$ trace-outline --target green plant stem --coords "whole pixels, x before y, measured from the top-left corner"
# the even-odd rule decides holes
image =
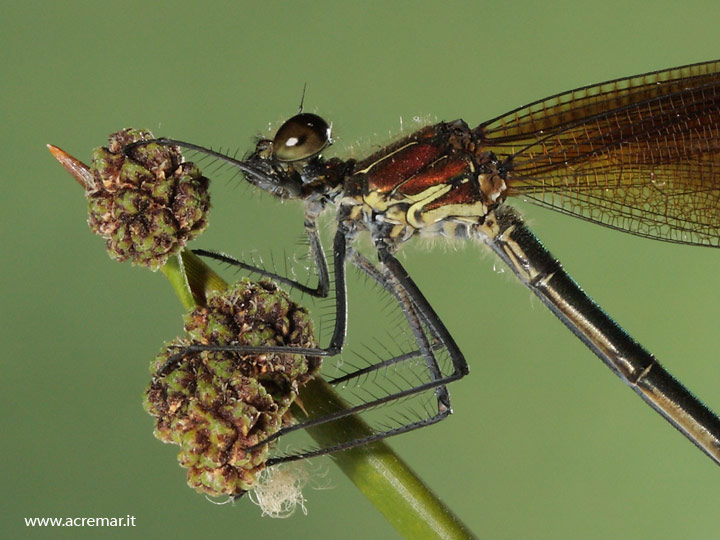
[[[404,537],[410,540],[421,539],[471,539],[475,537],[451,510],[445,506],[399,456],[385,442],[379,441],[333,454],[333,460],[360,490]],[[222,290],[228,285],[200,259],[187,249],[170,259],[163,270],[186,309],[204,303],[206,293],[211,290]],[[300,417],[314,418],[348,407],[335,390],[320,377],[308,382],[301,390],[299,397],[304,413],[299,406],[294,408],[295,414]],[[354,414],[340,420],[317,425],[306,430],[322,446],[327,446],[340,439],[368,437],[372,432],[362,419]]]
[[[333,460],[346,475],[404,537],[410,539],[467,539],[475,537],[453,512],[437,497],[399,456],[382,440],[333,454]],[[324,379],[316,378],[303,387],[300,397],[309,417],[316,417],[347,408],[347,405]],[[352,433],[353,437],[366,437],[373,432],[359,416],[351,415],[338,422],[333,422],[307,428],[308,433],[321,445],[328,446]]]
[[[183,255],[176,255],[169,258],[165,265],[161,269],[162,273],[167,277],[185,309],[189,310],[199,304],[204,303],[197,300],[194,296],[190,287],[184,267]]]

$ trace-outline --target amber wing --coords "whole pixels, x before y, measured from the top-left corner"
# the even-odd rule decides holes
[[[487,122],[477,128],[487,147],[503,161],[508,171],[508,194],[587,220],[642,236],[673,242],[720,247],[720,61],[712,61],[634,76],[576,89],[530,104]]]

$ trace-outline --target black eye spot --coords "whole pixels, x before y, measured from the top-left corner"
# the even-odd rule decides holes
[[[330,128],[326,121],[317,115],[309,113],[301,113],[287,120],[278,130],[273,141],[273,154],[279,161],[295,161],[308,158],[322,151],[330,143]]]

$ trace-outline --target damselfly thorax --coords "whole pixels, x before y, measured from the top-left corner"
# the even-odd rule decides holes
[[[369,230],[375,240],[385,242],[394,249],[401,243],[416,235],[425,236],[467,237],[475,235],[478,226],[483,224],[492,210],[505,200],[506,186],[502,166],[492,152],[484,150],[475,132],[469,129],[465,122],[459,120],[426,127],[356,163],[352,172],[346,179],[340,206],[340,215],[349,220],[361,222],[363,227]]]

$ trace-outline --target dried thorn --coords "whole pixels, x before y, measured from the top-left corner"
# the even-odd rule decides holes
[[[63,150],[51,144],[47,144],[48,149],[55,158],[72,177],[84,188],[91,186],[95,183],[89,167]]]

